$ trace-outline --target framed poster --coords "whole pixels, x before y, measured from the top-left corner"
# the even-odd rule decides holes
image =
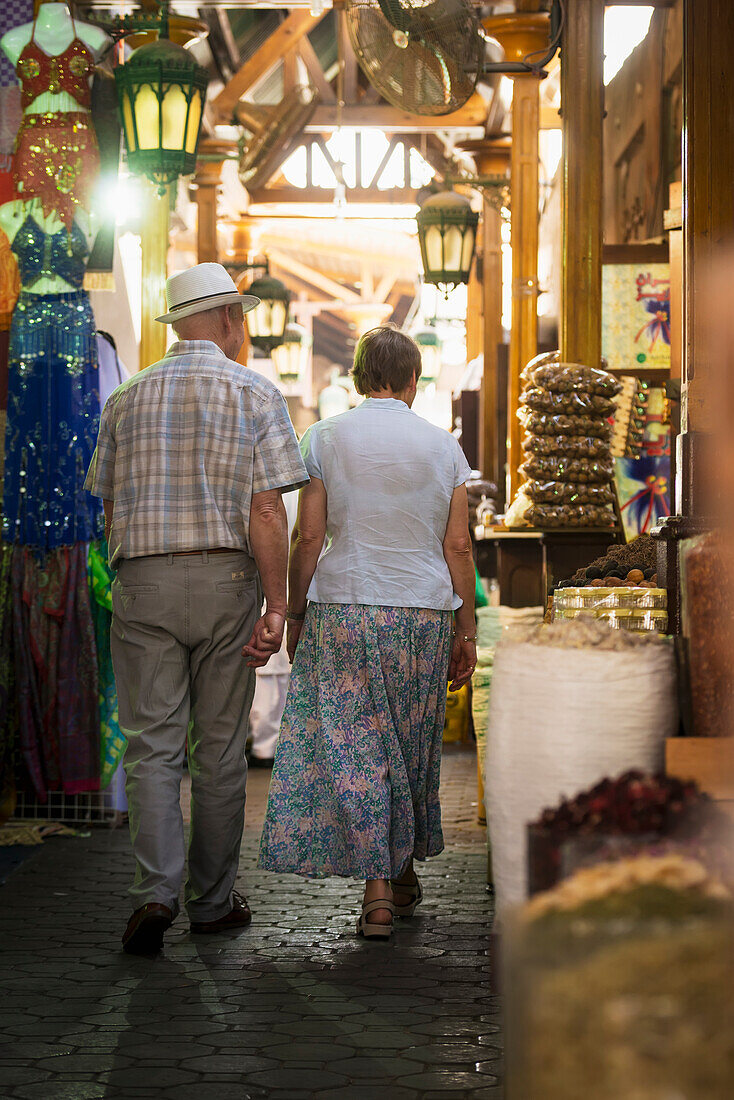
[[[604,263],[602,274],[602,353],[610,370],[643,376],[648,371],[670,371],[670,272],[668,263],[642,259],[637,261]]]

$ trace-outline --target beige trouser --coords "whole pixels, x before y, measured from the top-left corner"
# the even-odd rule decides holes
[[[261,592],[255,564],[248,554],[234,551],[180,556],[166,555],[125,560],[120,566],[113,587],[112,655],[118,691],[120,725],[129,740],[124,760],[132,844],[137,867],[132,892],[135,907],[158,901],[179,912],[178,898],[185,867],[184,831],[179,799],[187,730],[192,794],[185,905],[191,921],[213,921],[230,911],[244,822],[246,774],[245,743],[255,678],[241,654],[261,609]]]

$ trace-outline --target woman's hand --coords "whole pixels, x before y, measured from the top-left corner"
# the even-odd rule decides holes
[[[462,635],[458,634],[454,636],[449,669],[449,688],[450,692],[456,692],[470,680],[476,667],[477,658],[475,641],[464,641]]]
[[[293,663],[295,652],[299,642],[304,623],[301,621],[294,621],[289,619],[287,623],[287,640],[286,645],[289,662]]]

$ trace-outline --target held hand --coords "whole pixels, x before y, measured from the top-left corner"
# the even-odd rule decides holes
[[[289,619],[287,627],[287,653],[290,663],[293,663],[295,652],[299,642],[303,627],[303,622],[294,621]]]
[[[264,666],[273,654],[279,651],[282,644],[285,622],[285,616],[280,613],[267,611],[256,623],[251,637],[247,645],[243,646],[242,653],[243,657],[248,658],[247,662],[248,666],[256,668]]]
[[[457,691],[471,679],[477,663],[476,646],[474,641],[464,642],[458,634],[454,639],[449,669],[449,689],[452,693]]]

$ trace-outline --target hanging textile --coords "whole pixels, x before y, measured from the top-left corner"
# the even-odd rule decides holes
[[[10,325],[8,403],[5,449],[6,462],[3,497],[3,538],[44,549],[100,538],[103,533],[101,503],[82,490],[85,477],[94,449],[99,421],[99,399],[96,331],[88,294],[81,290],[66,294],[35,295],[30,288],[53,271],[71,285],[82,285],[87,250],[86,238],[74,223],[70,237],[62,230],[49,235],[29,216],[11,244],[18,261],[23,287]]]
[[[18,742],[18,719],[15,686],[12,639],[13,619],[11,576],[13,549],[0,542],[0,823],[7,819],[14,809],[16,751]]]
[[[103,789],[108,787],[124,753],[126,739],[119,726],[118,702],[111,655],[110,634],[112,611],[111,585],[114,575],[108,564],[106,543],[90,545],[88,563],[92,610],[95,629],[98,669],[98,686],[101,734],[101,785]]]

